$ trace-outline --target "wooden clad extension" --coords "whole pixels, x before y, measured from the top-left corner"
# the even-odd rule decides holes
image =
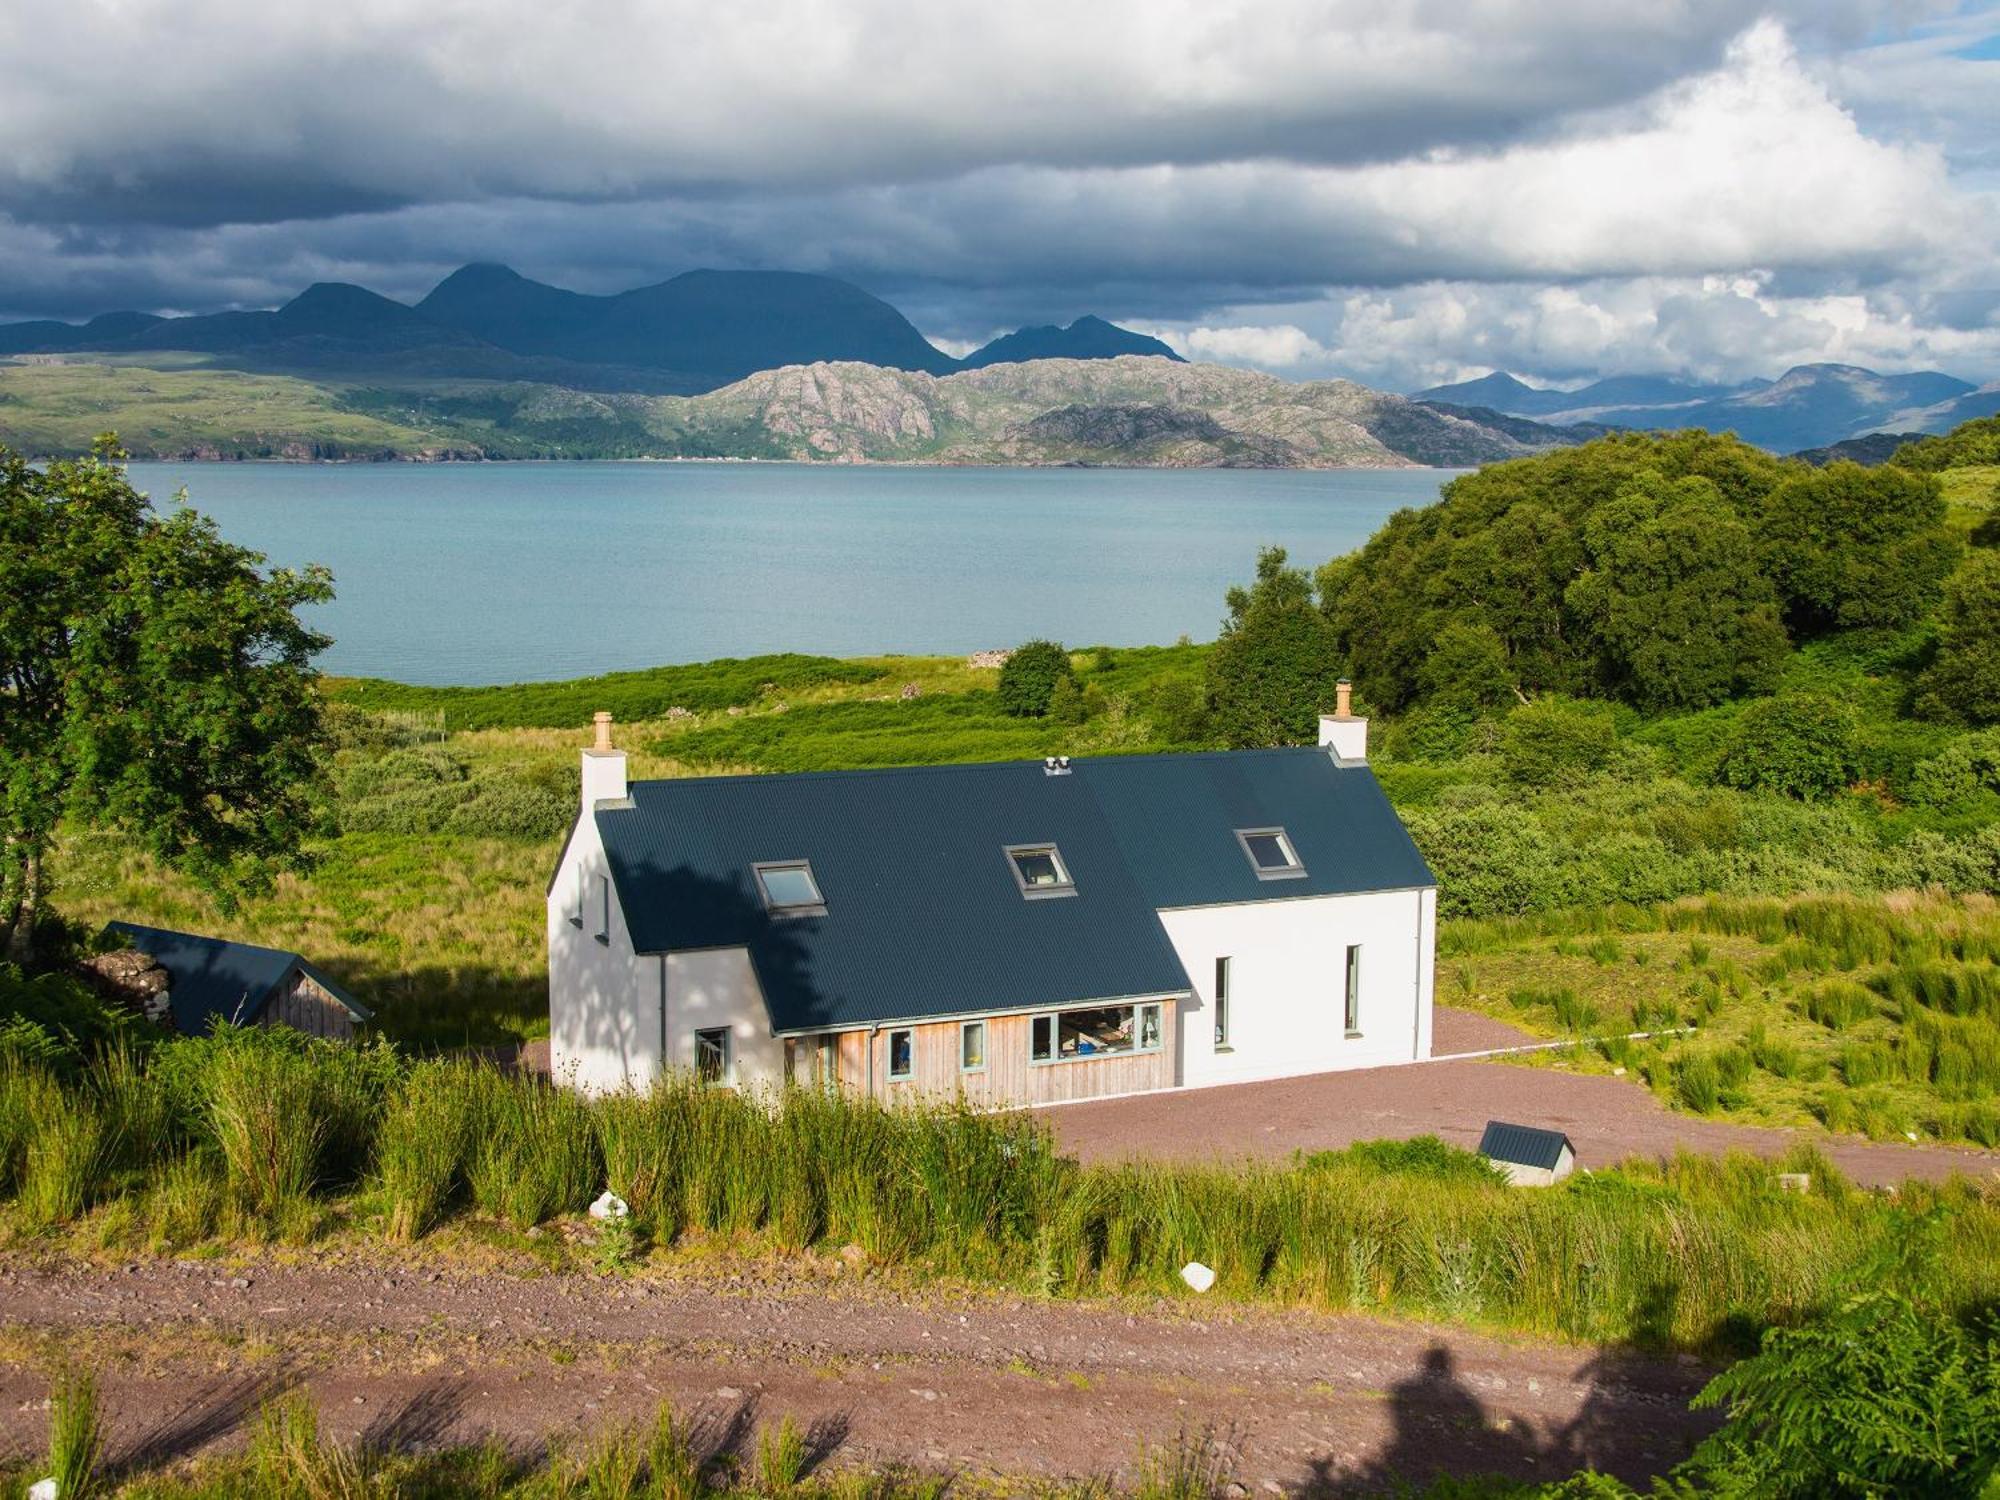
[[[1169,1088],[1176,1084],[1176,1000],[1161,999],[1160,1047],[1148,1051],[1038,1063],[1031,1060],[1031,1015],[972,1017],[901,1027],[886,1025],[878,1031],[852,1030],[837,1034],[838,1080],[841,1087],[861,1094],[869,1091],[869,1053],[872,1040],[874,1094],[887,1101],[900,1097],[961,1098],[978,1105],[1044,1104]],[[963,1025],[982,1021],[987,1027],[984,1068],[968,1072],[959,1066]],[[903,1029],[913,1033],[912,1075],[906,1080],[889,1078],[890,1035]],[[786,1044],[795,1077],[804,1077],[806,1039],[794,1038]]]
[[[345,1041],[354,1038],[355,1020],[344,1005],[305,972],[295,972],[268,1002],[256,1019],[259,1026],[287,1026],[315,1036]]]

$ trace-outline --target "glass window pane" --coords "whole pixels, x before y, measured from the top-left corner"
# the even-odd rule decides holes
[[[1053,1018],[1048,1016],[1038,1016],[1033,1019],[1032,1028],[1031,1056],[1035,1060],[1044,1061],[1051,1060],[1053,1056]]]
[[[697,1075],[703,1083],[716,1084],[724,1082],[727,1074],[727,1050],[728,1034],[726,1029],[706,1029],[695,1032],[695,1058]]]
[[[889,1036],[889,1073],[892,1078],[909,1077],[913,1071],[913,1032],[906,1030],[892,1031]]]
[[[961,1053],[961,1068],[970,1071],[985,1067],[986,1026],[983,1022],[966,1023],[962,1028]]]
[[[821,895],[809,868],[802,865],[763,867],[759,873],[770,907],[811,906],[821,904]]]
[[[1057,1016],[1057,1047],[1059,1057],[1074,1058],[1113,1055],[1133,1051],[1135,1044],[1135,1008],[1127,1006],[1066,1011]]]
[[[1253,833],[1245,835],[1245,842],[1258,867],[1266,870],[1287,868],[1295,863],[1288,846],[1282,835],[1275,833]]]
[[[1161,1013],[1158,1005],[1149,1005],[1140,1008],[1139,1015],[1140,1020],[1138,1046],[1142,1050],[1157,1049],[1161,1042]]]
[[[1359,1032],[1359,997],[1361,949],[1359,945],[1349,945],[1346,950],[1346,964],[1344,1020],[1345,1030],[1351,1035]]]
[[[1065,882],[1055,857],[1048,851],[1027,851],[1016,853],[1013,857],[1024,883],[1031,887],[1057,886]]]

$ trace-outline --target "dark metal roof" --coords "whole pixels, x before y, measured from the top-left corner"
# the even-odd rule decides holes
[[[1493,1160],[1552,1171],[1558,1165],[1562,1150],[1567,1147],[1574,1157],[1574,1149],[1564,1132],[1489,1120],[1484,1130],[1479,1147],[1479,1153]]]
[[[643,953],[746,947],[778,1032],[1184,992],[1189,986],[1156,909],[1432,885],[1432,877],[1367,769],[1339,767],[1320,749],[1076,759],[1067,775],[1047,775],[1040,761],[637,782],[626,806],[600,805],[594,813],[636,950]],[[772,918],[762,909],[751,874],[755,862],[809,859],[828,907],[824,917]],[[1055,843],[1078,894],[1025,901],[1004,853],[1008,846]],[[1308,870],[1299,880],[1258,881],[1233,833],[1237,827],[1285,826]]]
[[[218,1019],[242,1025],[252,1022],[293,971],[305,972],[358,1020],[368,1020],[371,1013],[315,966],[296,953],[114,920],[107,926],[139,950],[152,956],[170,974],[169,1004],[176,1030],[184,1035],[204,1035]]]

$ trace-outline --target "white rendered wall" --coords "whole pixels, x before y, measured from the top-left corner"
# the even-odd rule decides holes
[[[745,948],[669,953],[665,959],[669,1066],[691,1070],[696,1065],[695,1031],[727,1027],[731,1033],[729,1081],[742,1089],[777,1088],[784,1082],[784,1042],[771,1034],[767,1008]]]
[[[1193,985],[1193,998],[1181,1005],[1179,1082],[1187,1087],[1410,1062],[1431,1055],[1435,893],[1411,891],[1302,898],[1162,911],[1161,919]],[[1214,1042],[1213,990],[1216,958],[1230,957],[1229,1051],[1218,1051]],[[1344,1025],[1346,948],[1361,945],[1359,1036],[1349,1038]]]
[[[565,851],[547,902],[552,1076],[592,1093],[647,1085],[659,1070],[661,1046],[660,961],[635,956],[614,885],[609,888],[609,921],[604,942],[599,940],[608,869],[593,816],[581,818]],[[583,877],[582,926],[576,924],[579,870]]]

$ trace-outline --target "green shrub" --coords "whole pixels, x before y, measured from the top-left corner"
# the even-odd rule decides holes
[[[461,1064],[429,1062],[415,1065],[396,1090],[384,1112],[376,1137],[376,1170],[390,1210],[389,1234],[392,1239],[407,1241],[422,1237],[437,1223],[467,1184],[467,1163],[480,1122],[484,1080],[473,1068]]]
[[[1988,1321],[1969,1326],[1911,1290],[1905,1277],[1886,1271],[1865,1277],[1822,1319],[1768,1333],[1759,1352],[1716,1377],[1692,1403],[1698,1409],[1722,1408],[1726,1418],[1677,1475],[1693,1492],[1780,1500],[1899,1495],[1975,1500],[2000,1471],[2000,1329]]]
[[[1740,715],[1718,770],[1722,782],[1749,790],[1765,790],[1804,800],[1822,797],[1849,785],[1860,772],[1855,720],[1845,705],[1831,699],[1799,694],[1787,694],[1753,703]]]
[[[2000,723],[2000,551],[1975,550],[1948,583],[1936,657],[1920,679],[1917,707],[1925,716],[1980,725]]]
[[[1000,669],[996,694],[1002,711],[1014,717],[1042,717],[1048,714],[1058,684],[1075,677],[1069,654],[1060,643],[1039,639],[1026,642],[1014,649]]]
[[[1603,768],[1613,753],[1617,740],[1613,715],[1607,706],[1554,697],[1516,708],[1502,720],[1500,735],[1501,756],[1509,778],[1522,785],[1539,788],[1578,784]]]
[[[1341,1151],[1315,1153],[1305,1158],[1305,1165],[1322,1169],[1350,1165],[1386,1176],[1419,1178],[1435,1181],[1505,1187],[1507,1180],[1503,1173],[1479,1153],[1449,1144],[1434,1135],[1423,1135],[1404,1140],[1382,1140],[1358,1142]]]

